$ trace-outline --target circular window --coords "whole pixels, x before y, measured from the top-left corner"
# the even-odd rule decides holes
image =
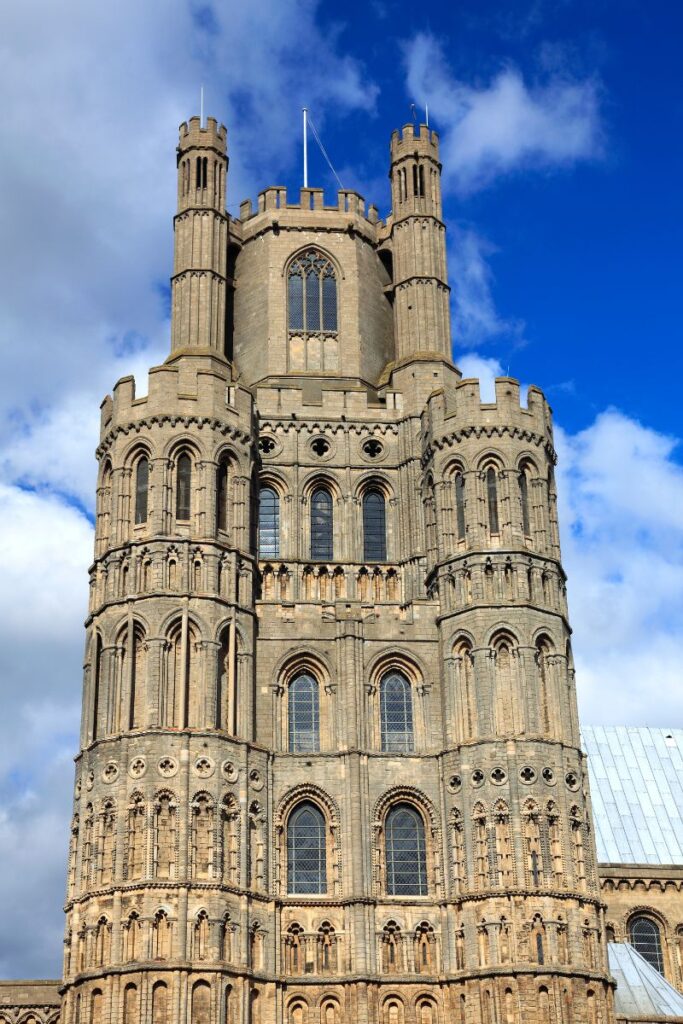
[[[520,771],[520,780],[527,785],[533,783],[536,779],[536,773],[534,769],[530,766],[524,766]]]
[[[554,772],[549,766],[543,769],[542,775],[544,782],[548,785],[555,785],[555,776]]]
[[[484,773],[479,769],[477,769],[472,772],[471,778],[473,786],[478,787],[482,785],[484,781]]]
[[[262,455],[267,456],[273,454],[277,446],[275,439],[271,436],[265,435],[259,439],[258,448]]]
[[[384,451],[384,447],[381,441],[375,438],[370,438],[363,442],[362,447],[363,454],[369,459],[375,460],[380,458]]]
[[[454,793],[460,791],[462,784],[461,776],[456,774],[450,777],[448,784],[449,790]]]
[[[310,442],[309,446],[312,452],[317,458],[324,459],[329,459],[333,454],[333,446],[330,440],[323,436],[315,436]]]
[[[504,784],[507,780],[507,773],[500,767],[495,767],[491,773],[491,780],[494,784],[499,785]]]
[[[572,792],[576,792],[579,788],[580,783],[578,775],[575,772],[571,771],[566,774],[565,779],[566,785]]]

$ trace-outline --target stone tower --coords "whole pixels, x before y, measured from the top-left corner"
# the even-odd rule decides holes
[[[82,725],[69,864],[62,1020],[72,1024],[611,1024],[613,1012],[584,757],[581,753],[555,501],[551,413],[541,392],[531,387],[525,407],[514,379],[497,380],[495,403],[482,403],[476,380],[462,380],[450,357],[448,293],[437,134],[409,125],[391,141],[392,214],[383,223],[355,192],[341,191],[330,207],[319,189],[306,188],[293,204],[282,187],[268,188],[234,220],[226,215],[226,129],[194,118],[180,129],[171,355],[151,372],[144,398],[125,377],[102,403],[95,554],[87,629]]]

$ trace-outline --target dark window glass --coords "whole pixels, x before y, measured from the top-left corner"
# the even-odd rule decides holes
[[[217,527],[219,530],[226,531],[228,527],[228,498],[229,464],[227,459],[222,459],[217,469],[216,490],[216,513]]]
[[[332,332],[337,331],[337,298],[336,281],[330,272],[327,276],[323,277],[322,288],[323,324],[323,330]]]
[[[424,824],[418,812],[408,805],[398,805],[390,810],[386,818],[385,833],[385,843],[387,890],[387,895],[427,895],[426,854]]]
[[[530,536],[530,528],[529,506],[528,497],[528,483],[526,474],[523,470],[519,475],[518,481],[519,481],[520,500],[521,506],[523,532],[525,536]]]
[[[631,943],[644,959],[660,973],[664,974],[664,968],[660,929],[654,921],[644,916],[633,918],[629,925],[629,932]]]
[[[280,520],[279,497],[271,487],[264,487],[260,489],[259,502],[258,537],[258,549],[260,558],[268,558],[279,557],[279,538]]]
[[[465,540],[466,534],[465,509],[465,479],[463,473],[458,473],[455,478],[456,519],[457,529],[457,540]]]
[[[135,490],[135,525],[147,522],[148,512],[148,494],[149,472],[149,460],[145,457],[141,457],[138,462],[136,467]]]
[[[365,561],[386,561],[386,533],[385,500],[383,495],[377,491],[370,491],[363,498],[364,555]]]
[[[305,304],[306,316],[306,330],[309,332],[318,332],[321,328],[320,277],[316,271],[311,271],[306,275],[305,282],[306,306]]]
[[[411,688],[407,679],[400,672],[390,672],[381,679],[380,690],[381,748],[387,752],[409,752],[413,750],[413,717]]]
[[[539,931],[536,935],[536,945],[537,961],[540,965],[544,965],[544,957],[543,936]]]
[[[190,520],[191,500],[191,461],[190,457],[187,453],[183,453],[178,457],[177,465],[176,506],[176,516],[178,520],[185,521]]]
[[[289,733],[289,750],[293,752],[317,751],[319,747],[319,698],[317,681],[310,674],[304,673],[295,678],[289,686],[288,717]]]
[[[287,868],[288,894],[318,894],[326,892],[325,822],[321,811],[313,804],[307,802],[298,806],[289,817],[287,828]]]
[[[336,332],[338,328],[337,297],[337,287],[334,269],[329,260],[316,250],[309,250],[294,259],[289,269],[288,288],[288,323],[290,332],[317,333],[324,332]]]
[[[327,490],[320,488],[313,493],[311,500],[311,559],[316,560],[329,560],[333,558],[333,518],[332,497]]]
[[[304,328],[303,305],[303,276],[299,273],[296,274],[290,273],[289,280],[289,326],[290,330],[300,331]]]
[[[497,493],[497,477],[495,469],[490,466],[486,473],[486,484],[490,534],[499,534],[498,498]]]

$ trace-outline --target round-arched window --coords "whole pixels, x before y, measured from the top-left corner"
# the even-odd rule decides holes
[[[317,806],[307,801],[297,806],[290,815],[287,826],[287,891],[291,894],[320,894],[327,892],[326,864],[325,820],[323,814]]]
[[[385,500],[384,495],[375,488],[366,492],[363,498],[364,561],[386,561],[386,523]]]
[[[660,928],[652,919],[643,915],[640,915],[631,919],[629,923],[629,936],[632,945],[648,963],[660,973],[664,974],[664,965],[662,949]]]
[[[424,824],[420,815],[410,804],[398,804],[390,809],[385,824],[386,887],[388,895],[406,896],[427,894],[426,850]]]
[[[319,696],[317,680],[310,673],[301,673],[290,684],[288,694],[288,717],[289,751],[294,752],[310,752],[319,750]]]
[[[410,683],[402,673],[392,670],[382,677],[380,684],[380,717],[381,747],[382,751],[404,753],[414,750],[412,696]]]
[[[259,497],[258,540],[258,550],[259,558],[279,558],[280,522],[280,505],[278,493],[271,487],[265,486],[260,488]]]

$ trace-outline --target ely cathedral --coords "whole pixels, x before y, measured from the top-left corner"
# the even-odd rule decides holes
[[[482,402],[477,380],[464,379],[451,358],[450,302],[437,134],[424,125],[407,125],[390,140],[391,212],[385,221],[355,192],[341,190],[332,206],[317,188],[303,188],[296,204],[277,186],[227,216],[227,131],[212,119],[180,125],[170,355],[149,373],[148,393],[140,397],[128,376],[102,402],[95,546],[86,634],[82,721],[67,872],[63,980],[0,983],[2,1024],[428,1024],[609,1024],[683,1020],[683,824],[674,804],[681,790],[683,735],[667,730],[588,729],[580,736],[554,477],[555,455],[550,407],[535,386],[522,403],[518,381],[497,379],[495,402]],[[661,810],[647,780],[669,785]]]

